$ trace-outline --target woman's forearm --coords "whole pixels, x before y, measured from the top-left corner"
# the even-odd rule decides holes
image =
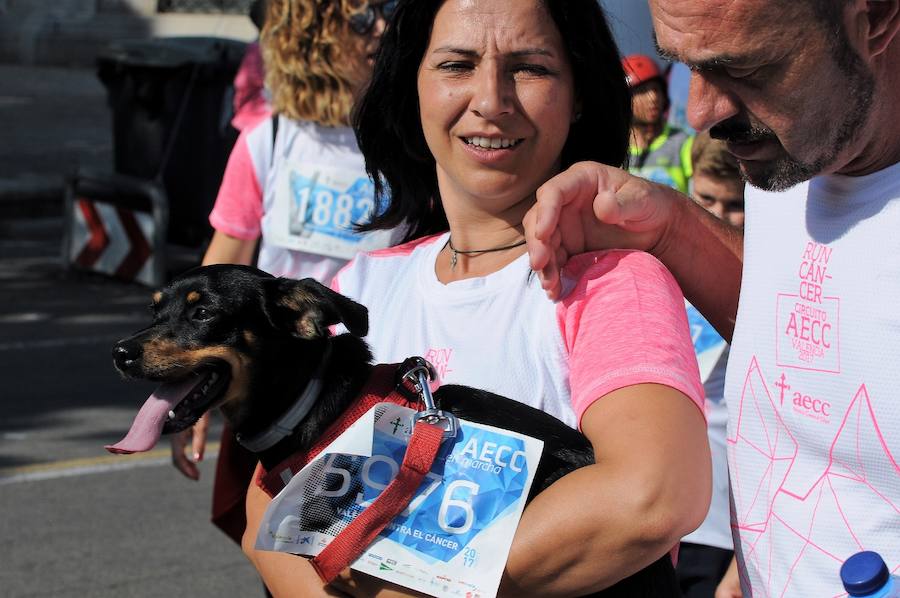
[[[594,431],[607,437],[598,442],[593,439],[599,462],[569,474],[537,496],[526,509],[515,538],[501,592],[505,596],[565,596],[580,595],[603,589],[653,563],[672,549],[682,536],[699,526],[708,510],[711,480],[708,444],[702,416],[692,402],[670,388],[660,397],[640,400],[644,405],[637,406],[634,388],[612,392],[588,410],[604,411],[605,423]]]

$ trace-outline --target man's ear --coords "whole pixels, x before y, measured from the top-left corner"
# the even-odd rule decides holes
[[[309,340],[328,336],[330,326],[342,323],[353,336],[362,337],[368,333],[368,310],[362,305],[334,291],[311,278],[296,280],[279,278],[265,281],[264,286],[266,293],[266,312],[273,326],[300,338]]]
[[[893,42],[897,41],[898,33],[900,33],[900,0],[859,0],[863,6],[863,13],[858,16],[862,18],[861,24],[864,37],[863,42],[870,57],[875,57],[884,53]]]

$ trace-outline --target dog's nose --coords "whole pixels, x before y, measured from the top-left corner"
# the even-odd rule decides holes
[[[122,370],[127,370],[133,367],[142,354],[141,348],[139,344],[130,344],[120,340],[114,347],[112,353],[116,367]]]

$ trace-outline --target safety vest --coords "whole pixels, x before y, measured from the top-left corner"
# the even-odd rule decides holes
[[[694,137],[681,129],[671,126],[667,124],[659,136],[654,139],[646,149],[640,149],[631,145],[629,149],[629,173],[651,181],[669,186],[687,194],[689,189],[689,181],[692,175],[692,166],[690,155]]]

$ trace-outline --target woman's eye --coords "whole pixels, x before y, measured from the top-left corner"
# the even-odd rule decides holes
[[[447,61],[439,64],[437,68],[442,71],[449,72],[462,72],[470,70],[472,68],[471,64],[465,62],[453,61]]]
[[[535,64],[520,64],[513,68],[514,73],[535,76],[542,76],[550,73],[550,70],[546,66]]]

